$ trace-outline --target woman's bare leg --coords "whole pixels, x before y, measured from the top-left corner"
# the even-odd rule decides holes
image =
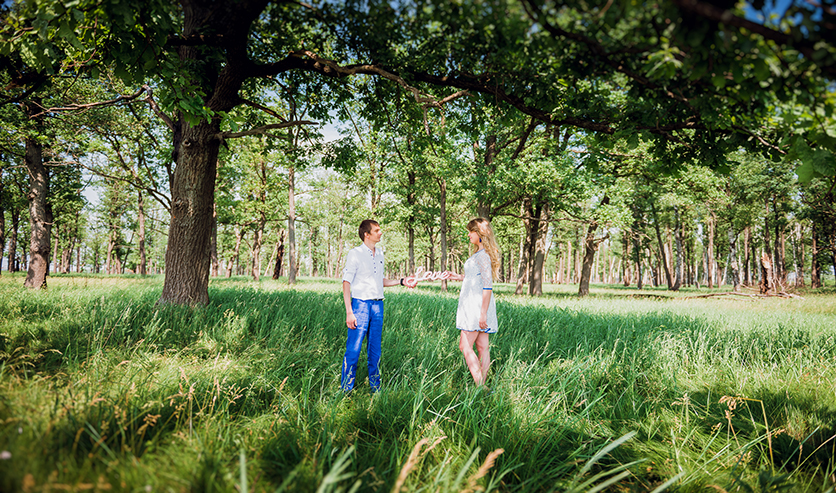
[[[472,348],[474,344],[482,333],[476,332],[470,332],[461,330],[460,333],[460,342],[459,346],[464,356],[466,364],[477,386],[484,384],[484,379],[482,371],[482,363]]]
[[[484,384],[486,381],[490,364],[489,334],[480,332],[477,337],[475,343],[479,354],[481,374],[482,379],[481,383]]]

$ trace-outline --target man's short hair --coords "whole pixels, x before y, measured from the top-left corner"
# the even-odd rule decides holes
[[[365,235],[371,232],[373,224],[379,226],[379,224],[376,220],[366,219],[361,222],[359,228],[359,236],[361,241],[365,241]]]

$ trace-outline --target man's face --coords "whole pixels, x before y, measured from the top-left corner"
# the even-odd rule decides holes
[[[366,237],[373,242],[376,243],[380,242],[382,235],[382,231],[379,225],[374,224],[371,226],[371,230]]]

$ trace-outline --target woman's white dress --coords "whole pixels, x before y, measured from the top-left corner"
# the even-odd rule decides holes
[[[482,304],[482,298],[484,290],[490,290],[491,296],[487,313],[487,333],[496,333],[498,328],[495,300],[492,290],[492,274],[490,257],[483,248],[475,253],[464,262],[464,278],[460,293],[456,319],[456,326],[459,330],[470,331],[483,331],[479,326],[479,320]]]

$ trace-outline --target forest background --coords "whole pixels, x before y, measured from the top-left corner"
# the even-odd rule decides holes
[[[640,5],[627,1],[346,2],[184,1],[178,3],[77,0],[65,2],[4,2],[0,47],[0,243],[5,253],[0,271],[33,291],[8,291],[10,326],[2,330],[3,363],[12,376],[8,402],[26,403],[31,375],[79,371],[110,343],[139,350],[144,333],[161,345],[201,343],[198,357],[247,353],[224,342],[241,330],[270,349],[278,342],[262,332],[266,320],[212,312],[248,293],[240,278],[276,278],[275,288],[339,276],[346,251],[358,242],[356,225],[369,216],[382,222],[389,278],[426,270],[459,270],[468,253],[463,224],[477,214],[491,219],[502,249],[502,295],[528,295],[548,301],[546,294],[570,290],[585,298],[594,282],[606,297],[646,290],[653,300],[675,293],[759,299],[827,295],[826,283],[836,283],[836,133],[833,111],[836,100],[836,14],[832,2],[741,2],[681,0]],[[743,343],[737,335],[695,335],[710,368],[771,361],[772,341],[782,341],[782,372],[815,367],[819,376],[831,374],[832,335],[827,328],[832,310],[824,296],[808,320],[784,304],[789,317],[760,325],[743,316],[734,327],[757,327]],[[577,438],[580,453],[563,457],[577,475],[560,466],[534,483],[514,483],[518,489],[539,489],[559,477],[567,489],[595,489],[584,477],[608,451],[634,435],[617,436],[616,427]],[[129,422],[87,419],[68,446],[59,477],[86,482],[102,472],[92,461],[72,471],[81,435],[100,453],[109,439],[141,455],[135,443],[106,436],[102,427],[120,426],[124,433],[144,433],[156,423],[146,411]],[[127,323],[120,336],[83,348],[62,345],[78,327],[54,314],[84,311],[93,294],[117,311],[94,312],[83,330]],[[638,388],[637,401],[675,391],[687,422],[693,409],[674,372],[638,366],[618,382],[646,380],[652,388]],[[750,463],[749,447],[769,441],[753,463],[775,467],[767,416],[743,446],[713,450],[715,429],[694,455],[726,453],[724,465]],[[576,350],[593,355],[620,347],[606,324],[631,317],[622,313],[586,327],[603,337],[598,343],[579,334],[565,364],[544,357],[547,374],[570,373]],[[639,306],[645,329],[631,332],[622,359],[652,333],[656,357],[677,344],[656,335],[661,327],[695,325],[691,311],[660,321]],[[314,442],[299,457],[315,458],[297,473],[324,486],[351,458]],[[787,449],[800,452],[810,436],[822,448],[834,437],[827,402],[811,404],[811,417],[793,433]],[[101,274],[137,274],[141,281],[121,279],[140,296],[122,304],[96,290],[76,296],[75,276],[98,285]],[[631,487],[711,484],[669,468],[652,472]],[[449,477],[440,458],[435,480],[458,486],[479,454],[470,441],[456,453],[462,473]],[[833,464],[818,458],[802,480],[809,488],[826,490]],[[379,483],[393,488],[407,458],[397,455],[368,466],[391,473]],[[228,334],[193,326],[176,310],[204,308],[208,326],[229,328]],[[733,398],[722,403],[731,412],[752,389],[714,385],[705,402],[721,390]],[[428,371],[450,354],[425,346],[418,367]],[[291,294],[249,299],[244,305],[296,303]],[[695,363],[686,353],[659,360],[666,370]],[[204,464],[213,484],[232,484],[222,467]],[[62,303],[41,305],[44,288],[57,283]],[[545,328],[566,306],[533,311]],[[441,281],[438,296],[429,327],[438,322],[448,286]],[[310,379],[307,387],[290,384],[301,404],[316,392]],[[6,423],[16,423],[26,404],[6,404]],[[192,424],[179,410],[171,415],[176,435]],[[423,406],[421,399],[392,394],[392,405]],[[632,409],[650,421],[658,409],[654,404]],[[340,139],[322,137],[328,122],[340,128]],[[419,444],[420,419],[410,429],[410,446]],[[791,362],[810,346],[817,349],[806,363]],[[613,371],[633,363],[614,357],[606,362]],[[283,394],[275,381],[259,400]],[[522,367],[504,363],[496,372],[508,376]],[[295,330],[328,324],[286,321]],[[781,484],[781,476],[761,475],[762,484]],[[29,480],[19,474],[9,481],[21,489]],[[549,447],[560,450],[566,436],[555,436]],[[518,466],[510,459],[496,481]],[[327,400],[335,414],[348,404]],[[326,296],[309,295],[316,304],[331,303]],[[566,381],[543,384],[548,394]],[[281,467],[273,487],[289,477]],[[309,372],[334,373],[326,364]],[[622,285],[616,295],[601,285]],[[705,330],[724,332],[715,320]],[[587,305],[568,319],[576,324]],[[714,343],[725,359],[710,356]],[[48,431],[65,416],[41,425]],[[400,438],[382,434],[380,444]]]

